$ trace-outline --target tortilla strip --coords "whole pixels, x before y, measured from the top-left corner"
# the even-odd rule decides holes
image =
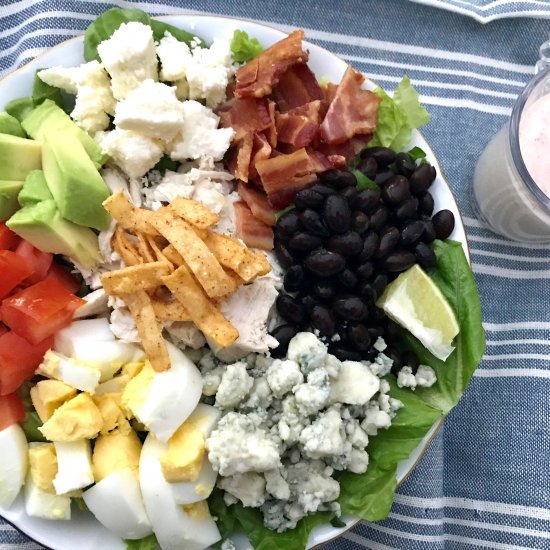
[[[134,292],[152,290],[163,284],[162,283],[161,277],[167,275],[172,271],[170,264],[163,262],[152,262],[139,265],[126,267],[118,270],[105,273],[100,276],[103,287],[106,293],[113,296],[120,296]]]
[[[130,241],[127,234],[121,226],[117,224],[112,240],[113,247],[122,259],[126,266],[133,266],[141,263],[141,258],[139,253],[132,243]]]
[[[144,235],[144,239],[148,242],[149,247],[153,252],[156,259],[153,261],[158,261],[167,263],[172,265],[172,262],[166,257],[162,251],[163,246],[159,245],[158,239],[149,235]]]
[[[215,298],[227,295],[234,287],[233,282],[227,275],[214,255],[194,231],[191,225],[167,211],[163,212],[157,211],[151,222],[155,228],[170,242],[183,258],[209,297]]]
[[[159,372],[164,371],[170,368],[171,364],[167,348],[159,324],[156,319],[154,310],[149,296],[145,291],[141,290],[134,293],[123,295],[122,298],[129,309],[134,319],[142,345],[146,355],[155,371]]]
[[[120,189],[103,202],[103,206],[119,224],[126,229],[136,233],[144,233],[150,235],[158,236],[158,233],[149,222],[155,216],[154,212],[136,207],[132,204],[124,193],[122,189]]]
[[[255,253],[256,264],[258,271],[258,275],[261,276],[265,275],[271,271],[271,266],[265,254],[261,252]]]
[[[205,229],[217,223],[220,218],[218,214],[210,210],[201,203],[197,201],[179,196],[172,200],[168,207],[172,212],[194,226],[201,229]]]
[[[175,248],[172,244],[167,245],[162,251],[163,255],[175,266],[178,267],[184,264],[185,262],[183,258]]]
[[[177,300],[166,301],[153,297],[151,300],[156,317],[160,321],[191,321],[191,317],[181,302]]]
[[[205,239],[205,243],[218,260],[223,266],[231,269],[237,273],[238,268],[244,257],[245,246],[237,240],[227,236],[209,231]]]
[[[138,250],[144,263],[150,263],[156,261],[156,257],[148,241],[145,237],[147,237],[142,233],[138,233],[137,236],[138,240],[137,245]]]
[[[206,295],[201,287],[196,281],[186,266],[182,265],[170,275],[162,277],[163,282],[184,306],[189,313],[192,320],[204,334],[208,338],[218,346],[226,347],[232,344],[237,338],[239,334],[237,330],[220,312]]]

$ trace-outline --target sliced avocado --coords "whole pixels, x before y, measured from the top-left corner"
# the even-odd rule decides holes
[[[12,100],[6,104],[5,109],[7,113],[15,118],[20,122],[34,109],[34,103],[31,97],[24,97]]]
[[[18,201],[21,206],[26,206],[46,200],[53,200],[53,196],[48,187],[44,174],[42,170],[33,170],[27,174],[23,187],[18,196]]]
[[[46,99],[29,113],[22,122],[22,126],[29,136],[38,141],[43,141],[45,136],[49,136],[53,134],[63,134],[68,141],[70,141],[70,136],[77,139],[83,146],[96,168],[100,168],[108,157],[102,153],[101,148],[94,140],[93,138],[75,124],[69,116],[58,106],[53,101]]]
[[[23,181],[29,171],[41,168],[42,147],[40,142],[7,134],[0,134],[0,180],[12,180]]]
[[[27,206],[18,211],[7,221],[6,225],[17,234],[44,252],[66,255],[88,269],[97,264],[101,258],[98,246],[98,237],[91,229],[80,226],[63,219],[54,200],[47,200],[36,204]]]
[[[17,119],[6,112],[0,112],[0,133],[12,135],[23,138],[26,138],[26,134],[23,129],[20,123]]]
[[[86,152],[82,144],[77,140],[60,132],[44,137],[42,161],[44,175],[49,189],[53,196],[61,215],[65,218],[77,224],[101,230],[107,229],[110,222],[110,216],[101,204],[110,195],[109,189]]]
[[[18,194],[23,186],[23,181],[0,181],[0,221],[3,221],[9,218],[20,207],[17,199]]]

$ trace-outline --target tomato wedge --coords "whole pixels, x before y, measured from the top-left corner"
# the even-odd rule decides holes
[[[0,250],[6,250],[13,249],[17,245],[21,238],[13,232],[6,226],[5,222],[0,222]]]
[[[32,265],[33,271],[32,275],[26,279],[26,283],[33,284],[43,280],[51,266],[53,259],[53,254],[42,252],[27,241],[23,240],[17,245],[15,251],[16,253],[27,260]]]
[[[53,279],[57,281],[63,285],[70,293],[74,294],[78,292],[81,286],[81,284],[65,269],[58,264],[54,262],[51,266],[46,276],[46,280]]]
[[[9,250],[0,250],[0,299],[4,297],[23,281],[33,274],[33,266],[27,259]]]
[[[41,362],[46,351],[54,346],[54,338],[52,336],[35,345],[30,343],[26,340],[11,330],[0,336],[0,395],[6,395],[16,391],[23,382],[32,377],[36,369]]]
[[[2,320],[15,333],[36,345],[70,323],[75,310],[86,302],[73,295],[58,281],[51,279],[47,279],[33,285],[3,300],[0,310]]]
[[[6,428],[23,420],[25,416],[25,411],[23,403],[19,395],[15,393],[12,393],[8,395],[0,396],[0,430],[4,430]]]

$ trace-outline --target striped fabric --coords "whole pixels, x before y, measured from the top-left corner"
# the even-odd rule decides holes
[[[286,30],[297,26],[305,28],[308,39],[331,49],[391,91],[404,73],[408,74],[434,117],[424,132],[439,158],[462,210],[470,244],[474,271],[481,295],[488,342],[487,353],[460,404],[454,409],[421,462],[397,494],[390,518],[374,525],[363,524],[326,547],[331,550],[387,549],[394,548],[410,550],[484,548],[506,550],[550,548],[550,326],[549,299],[550,253],[547,246],[527,246],[511,242],[486,230],[472,213],[469,187],[475,163],[486,143],[506,121],[516,96],[533,73],[539,45],[548,38],[549,23],[532,17],[498,21],[483,26],[459,14],[398,0],[279,0],[275,2],[244,2],[237,0],[164,0],[157,2],[117,2],[118,7],[139,7],[155,14],[178,13],[190,10],[249,18],[277,25]],[[112,4],[103,0],[0,0],[0,68],[5,74],[51,45],[82,32],[93,18]],[[40,548],[8,526],[0,524],[1,549]],[[436,4],[481,4],[513,10],[518,4],[536,7],[549,2],[470,2],[451,0]]]

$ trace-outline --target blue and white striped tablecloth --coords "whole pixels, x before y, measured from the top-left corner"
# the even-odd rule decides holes
[[[112,5],[141,8],[155,14],[179,13],[187,10],[224,14],[269,22],[285,28],[304,27],[308,39],[335,51],[390,91],[407,72],[433,116],[424,132],[439,158],[463,212],[473,260],[473,268],[481,295],[488,342],[487,353],[460,404],[454,409],[415,472],[399,490],[389,519],[373,525],[362,524],[325,548],[350,550],[399,548],[409,550],[483,548],[506,550],[550,548],[550,253],[547,246],[526,246],[508,241],[486,230],[473,215],[468,192],[474,166],[487,141],[505,122],[515,98],[532,74],[540,44],[549,38],[550,22],[533,15],[548,15],[549,2],[418,0],[425,3],[470,6],[469,14],[481,13],[496,15],[525,8],[527,17],[503,18],[482,26],[471,17],[403,0],[279,0],[275,2],[232,0],[168,0],[144,2],[59,0],[0,0],[0,70],[5,74],[57,42],[81,33],[94,17]],[[39,547],[7,525],[0,523],[0,549],[35,549]]]

